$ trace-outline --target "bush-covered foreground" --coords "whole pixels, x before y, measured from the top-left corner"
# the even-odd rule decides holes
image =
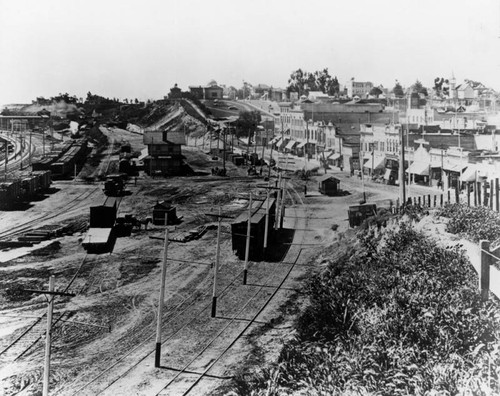
[[[438,211],[438,215],[451,219],[447,225],[447,231],[454,234],[461,234],[475,242],[484,239],[492,241],[500,238],[500,214],[486,207],[469,207],[463,204],[449,204]]]
[[[359,238],[358,248],[327,264],[326,268],[308,283],[309,304],[296,323],[297,334],[294,341],[285,346],[278,364],[253,376],[250,381],[238,381],[234,390],[235,394],[248,395],[483,395],[500,394],[498,378],[500,371],[499,333],[500,327],[499,307],[495,302],[481,303],[477,289],[477,277],[466,257],[457,249],[445,249],[404,223],[400,223],[399,228],[377,236],[371,231],[364,232]]]

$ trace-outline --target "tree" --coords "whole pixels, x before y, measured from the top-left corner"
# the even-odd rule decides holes
[[[415,83],[412,86],[412,91],[421,94],[425,94],[423,95],[428,96],[428,93],[427,88],[424,87],[421,82],[417,79]]]
[[[378,87],[374,87],[370,90],[369,95],[375,97],[379,98],[378,97],[384,92]]]
[[[334,95],[338,95],[340,85],[336,77],[332,78],[327,68],[310,73],[299,68],[295,71],[292,72],[288,81],[287,93],[293,92],[297,92],[299,96],[306,95],[311,91],[320,91],[326,94],[334,96]]]
[[[449,83],[448,79],[441,78],[437,76],[434,80],[434,92],[435,90],[437,96],[441,97],[445,96],[449,96],[449,89],[448,85]]]
[[[394,87],[392,92],[396,95],[395,96],[399,98],[404,97],[404,92],[402,87],[398,81],[396,79],[396,83]]]
[[[261,121],[261,116],[260,112],[255,110],[256,111],[243,111],[239,113],[239,117],[236,121],[236,132],[237,136],[245,136],[249,135],[254,132]]]

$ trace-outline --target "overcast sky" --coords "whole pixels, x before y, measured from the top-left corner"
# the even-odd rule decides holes
[[[451,77],[452,72],[459,82],[468,79],[479,80],[500,92],[500,2],[496,0],[358,0],[343,1],[323,0],[65,0],[0,0],[1,19],[0,28],[0,104],[29,102],[37,96],[51,97],[63,91],[83,98],[88,91],[109,97],[151,99],[162,98],[176,82],[184,91],[191,85],[202,85],[213,79],[222,84],[240,87],[244,80],[253,84],[263,83],[277,87],[286,87],[290,73],[299,68],[312,72],[326,67],[343,83],[352,77],[393,88],[396,78],[404,87],[420,79],[424,85],[431,86],[435,76]]]

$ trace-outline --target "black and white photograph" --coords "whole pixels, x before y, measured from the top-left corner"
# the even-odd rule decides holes
[[[346,1],[318,0],[0,0],[0,396],[500,396],[500,0],[368,0]]]

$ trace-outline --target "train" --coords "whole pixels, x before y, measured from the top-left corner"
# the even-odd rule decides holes
[[[63,179],[72,176],[73,174],[81,169],[81,167],[85,161],[87,153],[87,140],[80,140],[82,141],[75,142],[69,150],[64,154],[55,162],[50,165],[50,169],[52,173],[52,177],[55,179]]]
[[[69,149],[73,146],[74,142],[73,140],[69,140],[64,142],[62,146],[59,148],[51,151],[39,160],[32,163],[32,171],[50,170],[50,166],[65,154],[67,153]]]
[[[8,180],[0,183],[0,210],[8,210],[13,208],[20,203],[26,202],[49,189],[51,184],[51,174],[50,170],[43,170],[39,171],[34,171],[14,179]]]
[[[82,242],[82,245],[85,250],[90,253],[102,253],[112,251],[115,239],[116,239],[115,226],[120,199],[113,197],[107,197],[102,205],[90,207],[90,219],[89,228],[87,234]]]
[[[266,208],[269,207],[268,238],[268,244],[273,235],[274,231],[273,225],[275,221],[276,209],[276,198],[271,197],[263,201],[252,201],[251,218],[249,259],[252,261],[262,261],[264,258],[264,242],[265,228]],[[235,219],[231,225],[232,237],[232,249],[241,261],[245,258],[247,228],[248,224],[248,211],[244,211]]]
[[[83,139],[78,140],[71,140],[64,143],[60,149],[52,151],[41,159],[32,164],[32,168],[34,171],[47,170],[51,170],[52,179],[62,179],[67,178],[74,174],[75,170],[75,165],[78,171],[85,161],[88,147],[87,140]]]

